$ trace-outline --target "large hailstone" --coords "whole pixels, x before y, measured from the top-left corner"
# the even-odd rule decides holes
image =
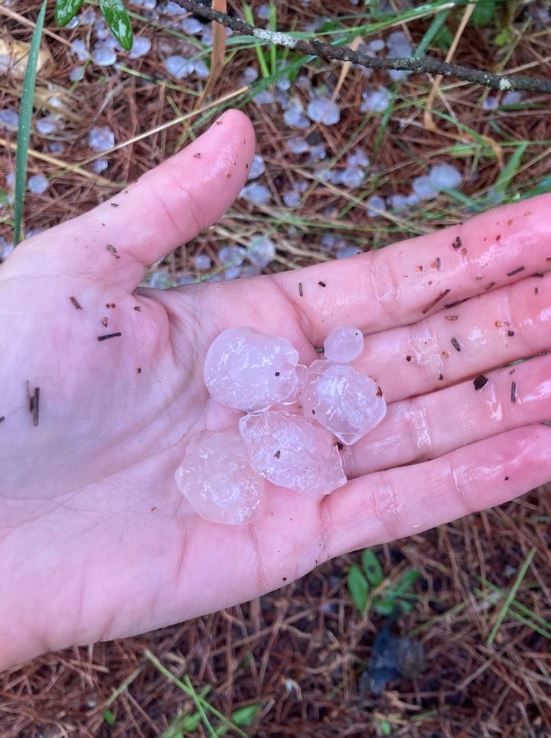
[[[196,513],[209,522],[236,525],[248,522],[259,512],[262,503],[265,483],[262,477],[251,468],[245,447],[237,431],[213,432],[206,431],[193,437],[187,447],[183,461],[176,471],[175,476],[177,487],[189,502]]]
[[[318,424],[303,416],[283,409],[273,410],[251,414],[240,419],[239,426],[241,436],[249,455],[249,464],[261,475],[274,484],[316,497],[321,497],[345,484],[347,480],[342,467],[342,461],[335,440],[332,435]]]
[[[352,445],[381,422],[386,415],[386,404],[379,386],[369,377],[347,364],[340,364],[319,360],[312,363],[308,369],[306,383],[301,394],[302,409],[305,417],[315,420],[332,433],[344,444]]]
[[[249,328],[233,328],[223,332],[217,337],[208,350],[204,367],[204,381],[211,396],[221,404],[247,412],[263,410],[274,404],[293,402],[296,398],[304,379],[305,370],[298,362],[299,354],[288,339],[266,335]]]

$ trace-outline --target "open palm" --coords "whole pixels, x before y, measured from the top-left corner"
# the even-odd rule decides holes
[[[551,268],[551,198],[543,197],[487,213],[462,225],[353,259],[267,277],[194,286],[168,291],[136,290],[146,267],[217,219],[243,186],[254,148],[254,135],[247,118],[232,110],[190,147],[96,210],[23,243],[0,269],[0,321],[2,341],[0,376],[0,667],[47,650],[142,632],[253,598],[304,574],[319,563],[340,553],[413,533],[512,498],[551,478],[551,429],[542,423],[551,416],[551,357],[541,355],[551,344],[551,278],[543,272]],[[263,516],[241,527],[212,525],[192,515],[173,481],[191,431],[231,427],[236,416],[209,400],[201,378],[205,352],[216,335],[229,326],[249,326],[270,334],[287,336],[299,349],[303,363],[310,363],[329,329],[342,323],[360,326],[366,335],[365,353],[357,363],[378,380],[390,405],[387,419],[344,457],[350,482],[320,503],[272,486]],[[536,356],[511,368],[511,361]]]

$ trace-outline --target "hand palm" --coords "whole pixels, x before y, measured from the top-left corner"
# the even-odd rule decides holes
[[[336,553],[410,533],[517,495],[551,476],[548,428],[533,423],[550,416],[549,364],[544,358],[524,366],[522,411],[514,419],[486,421],[501,403],[500,385],[511,381],[496,373],[493,406],[463,410],[474,394],[471,380],[437,393],[441,387],[544,348],[549,321],[549,279],[538,279],[539,313],[527,303],[514,326],[530,331],[530,347],[499,347],[463,333],[480,355],[441,357],[434,328],[426,328],[432,292],[411,263],[431,259],[451,237],[430,237],[417,249],[373,261],[366,275],[353,262],[315,267],[304,272],[235,283],[216,283],[166,292],[135,290],[144,266],[218,216],[240,188],[253,141],[247,122],[236,113],[225,116],[223,133],[214,128],[179,157],[204,161],[205,170],[176,187],[173,205],[168,194],[133,226],[128,219],[166,185],[174,184],[184,161],[173,160],[124,195],[85,218],[80,230],[71,222],[22,246],[0,272],[0,315],[5,329],[17,317],[17,346],[5,346],[2,381],[9,408],[0,427],[9,441],[3,444],[0,545],[1,621],[0,664],[20,659],[47,649],[140,632],[252,598],[302,574]],[[214,526],[190,514],[174,483],[174,471],[183,454],[187,434],[205,428],[222,429],[234,418],[210,401],[200,378],[205,352],[215,336],[226,327],[244,325],[291,338],[306,363],[315,358],[314,346],[333,324],[351,321],[369,332],[364,360],[393,404],[387,420],[369,441],[345,459],[353,482],[320,504],[294,493],[273,489],[264,515],[248,527]],[[533,272],[546,263],[545,240],[551,230],[535,207],[529,224],[536,249],[527,255]],[[457,299],[475,294],[481,289],[465,280],[467,256],[447,276]],[[39,427],[33,427],[25,396],[25,380],[41,389]],[[450,431],[444,422],[452,409],[463,414],[462,430]],[[397,274],[390,275],[392,258],[413,282],[397,288]],[[473,328],[477,310],[466,305],[454,310]],[[513,239],[504,265],[519,258],[523,246]],[[424,457],[438,459],[406,469],[398,467]],[[514,281],[495,277],[493,265],[483,283]],[[483,243],[470,263],[482,262]],[[98,342],[98,336],[121,333]]]

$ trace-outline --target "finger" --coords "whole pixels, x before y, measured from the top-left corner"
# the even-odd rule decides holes
[[[349,551],[418,533],[468,514],[501,504],[546,482],[551,479],[551,428],[539,425],[523,427],[461,448],[435,460],[415,465],[372,474],[352,481],[344,488],[325,498],[322,504],[323,514],[331,529],[328,540],[328,557],[334,557]]]
[[[380,425],[347,451],[345,458],[346,471],[349,478],[422,460],[436,458],[458,448],[509,430],[551,419],[551,356],[544,356],[513,367],[499,370],[436,392],[391,404],[386,417]]]
[[[443,306],[519,280],[535,272],[551,268],[551,195],[545,195],[497,209],[474,217],[461,226],[455,226],[343,261],[320,264],[300,271],[277,275],[279,284],[297,308],[307,318],[312,341],[320,343],[332,327],[344,322],[362,328],[366,334],[420,320]]]
[[[43,253],[48,250],[50,261],[56,253],[63,261],[69,259],[74,271],[99,274],[120,282],[134,265],[132,280],[136,284],[143,274],[144,269],[218,220],[235,199],[247,179],[250,162],[254,153],[255,137],[251,122],[241,112],[234,110],[225,113],[202,135],[186,148],[140,178],[137,182],[93,210],[28,242],[28,246]]]
[[[537,354],[551,347],[551,273],[541,278],[531,278],[440,312],[414,325],[386,331],[367,337],[364,351],[357,363],[358,367],[375,378],[381,386],[388,402],[427,392],[520,359]]]

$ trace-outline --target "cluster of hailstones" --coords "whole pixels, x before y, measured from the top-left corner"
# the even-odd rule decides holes
[[[386,413],[386,404],[379,387],[373,379],[350,365],[363,351],[363,334],[357,329],[343,325],[331,331],[324,343],[325,360],[316,360],[309,367],[299,364],[298,352],[288,339],[266,335],[249,328],[225,329],[209,347],[204,366],[204,381],[210,395],[220,404],[247,413],[239,419],[238,429],[216,432],[205,431],[192,437],[186,449],[184,460],[175,473],[177,486],[198,515],[211,522],[235,525],[248,522],[260,512],[265,492],[265,481],[319,499],[345,484],[346,480],[338,443],[351,446],[382,421]]]

